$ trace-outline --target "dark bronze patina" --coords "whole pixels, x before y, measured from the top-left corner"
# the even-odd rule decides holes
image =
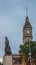
[[[9,45],[9,41],[7,37],[5,37],[5,55],[11,55],[12,53],[11,54],[11,49]]]

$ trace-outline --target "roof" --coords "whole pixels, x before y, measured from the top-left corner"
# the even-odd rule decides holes
[[[27,16],[26,16],[24,28],[28,28],[26,27],[30,28],[28,27],[32,28],[32,27],[29,21],[29,17]]]
[[[12,55],[14,59],[15,57],[16,59],[20,57],[21,54],[22,56],[22,53],[18,54],[14,54]]]

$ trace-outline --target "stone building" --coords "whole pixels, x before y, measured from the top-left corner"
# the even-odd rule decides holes
[[[32,35],[32,26],[29,21],[29,17],[27,16],[26,15],[25,22],[25,23],[23,27],[23,43],[29,40],[32,41],[33,36]],[[12,64],[17,65],[23,65],[23,61],[25,64],[25,60],[24,62],[23,60],[19,62],[17,61],[16,60],[20,57],[19,54],[15,54],[14,53],[13,58],[14,63]]]

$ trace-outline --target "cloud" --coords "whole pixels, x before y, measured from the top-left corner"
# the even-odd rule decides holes
[[[0,58],[0,62],[4,61],[2,60],[4,59]]]

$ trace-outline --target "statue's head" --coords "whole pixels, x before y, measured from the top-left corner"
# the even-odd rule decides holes
[[[6,35],[5,40],[7,40],[7,36]]]

